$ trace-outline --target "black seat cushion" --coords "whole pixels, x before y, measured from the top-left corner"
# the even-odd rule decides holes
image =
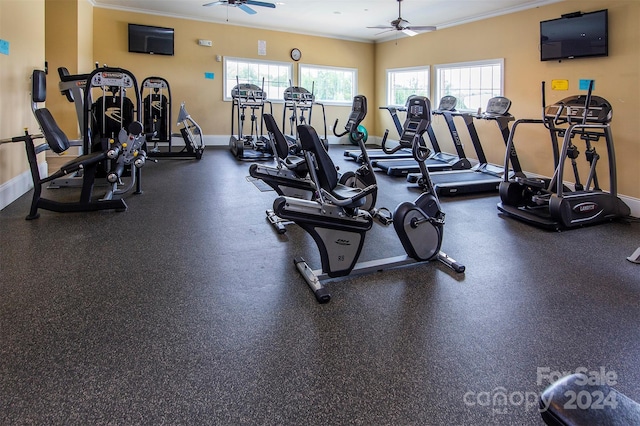
[[[331,193],[338,184],[338,173],[334,164],[321,141],[314,128],[309,125],[299,125],[297,128],[301,144],[303,150],[311,152],[315,155],[316,161],[318,164],[318,177],[321,188]]]
[[[49,110],[45,108],[35,109],[34,114],[49,146],[51,150],[59,154],[69,149],[70,143],[66,135],[59,127],[53,118]]]

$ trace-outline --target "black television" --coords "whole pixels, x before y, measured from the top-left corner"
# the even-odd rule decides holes
[[[563,15],[559,18],[540,22],[540,47],[541,61],[604,56],[608,56],[608,9],[586,13],[576,12]]]
[[[129,52],[164,55],[174,55],[174,29],[170,28],[141,25],[128,23],[128,42]]]

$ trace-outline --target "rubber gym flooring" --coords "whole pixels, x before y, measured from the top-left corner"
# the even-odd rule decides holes
[[[265,220],[265,209],[271,208],[276,192],[264,192],[247,180],[249,163],[237,162],[225,148],[207,149],[202,160],[165,160],[144,167],[142,195],[126,195],[129,211],[60,214],[42,211],[39,220],[25,222],[31,191],[0,212],[0,424],[377,425],[542,425],[536,398],[554,377],[579,369],[616,374],[616,389],[640,401],[640,266],[624,260],[640,245],[640,223],[619,222],[563,232],[547,232],[497,215],[497,193],[441,199],[446,218],[443,250],[468,267],[462,276],[435,262],[339,280],[328,285],[333,297],[329,304],[319,305],[293,265],[293,256],[304,256],[314,268],[320,267],[318,252],[310,236],[294,225],[279,236]],[[404,253],[392,227],[373,225],[360,260],[394,256]],[[379,204],[390,208],[419,194],[402,180],[379,175]],[[342,158],[342,147],[332,147],[332,154],[343,172],[355,166]],[[67,190],[45,190],[45,195],[57,199]]]

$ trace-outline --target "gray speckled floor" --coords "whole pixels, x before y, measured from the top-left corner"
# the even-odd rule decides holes
[[[247,179],[249,163],[236,162],[226,149],[208,149],[201,161],[164,161],[144,167],[144,195],[127,197],[129,211],[64,214],[43,211],[39,220],[25,221],[31,194],[25,195],[0,213],[0,424],[408,425],[542,425],[535,407],[527,406],[548,383],[538,384],[538,367],[558,371],[605,368],[617,372],[619,391],[640,400],[640,267],[625,260],[640,242],[640,223],[616,223],[559,233],[542,231],[497,215],[495,194],[441,200],[447,216],[443,249],[468,267],[463,277],[433,263],[340,280],[328,285],[333,297],[329,304],[319,306],[291,262],[299,254],[319,268],[319,256],[311,238],[293,225],[280,237],[265,221],[264,210],[271,207],[275,192],[261,192]],[[393,229],[374,226],[365,245],[361,260],[403,254]],[[417,196],[403,181],[380,175],[380,205],[390,206]],[[343,148],[331,147],[343,171],[353,165],[340,158]],[[55,198],[65,190],[46,190]]]

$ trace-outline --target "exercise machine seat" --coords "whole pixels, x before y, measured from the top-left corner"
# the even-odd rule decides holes
[[[289,145],[286,140],[286,139],[280,130],[272,114],[265,113],[263,116],[265,127],[270,134],[273,135],[276,154],[283,162],[283,163],[288,169],[300,172],[308,170],[305,158],[298,156],[289,154]]]
[[[566,426],[599,425],[617,426],[640,425],[640,404],[639,404],[606,384],[593,385],[584,383],[588,377],[583,374],[572,374],[561,379],[551,385],[542,394],[539,402],[541,415],[546,424],[550,426]],[[589,395],[589,403],[587,408],[580,408],[586,398],[580,398],[583,392]]]
[[[309,125],[299,125],[297,128],[301,144],[303,150],[314,154],[317,165],[318,166],[316,170],[320,188],[334,198],[333,202],[342,206],[351,208],[360,207],[364,205],[366,201],[365,196],[377,189],[375,184],[363,189],[358,187],[350,187],[339,183],[339,177],[338,172],[333,162],[314,128]]]

